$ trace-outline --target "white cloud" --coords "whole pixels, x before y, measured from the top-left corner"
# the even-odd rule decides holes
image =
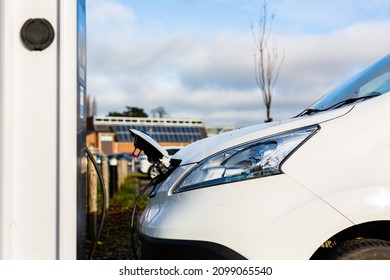
[[[281,45],[286,46],[286,58],[283,65],[278,86],[288,91],[298,90],[303,94],[308,93],[312,89],[324,88],[322,90],[329,90],[375,60],[383,56],[389,52],[390,38],[387,34],[390,27],[390,21],[382,22],[357,24],[330,34],[320,36],[314,35],[281,37],[279,41]],[[318,97],[325,93],[325,91],[319,94]]]
[[[89,23],[88,62],[88,93],[96,97],[98,104],[98,113],[106,114],[110,111],[124,111],[126,106],[139,106],[147,112],[162,105],[172,117],[203,117],[208,124],[243,126],[259,122],[265,119],[265,111],[254,79],[253,42],[250,32],[242,34],[225,31],[215,35],[186,32],[169,33],[160,29],[156,33],[140,34],[137,30],[137,19],[130,8],[112,1],[105,1],[92,12]],[[390,39],[387,33],[390,28],[390,21],[358,23],[331,33],[316,35],[275,35],[280,50],[285,50],[285,58],[275,90],[274,102],[270,111],[274,120],[290,117],[298,113],[351,74],[389,51]],[[116,21],[115,26],[110,24],[112,19]],[[100,30],[105,30],[103,35]]]
[[[87,10],[88,29],[92,32],[94,36],[104,35],[104,32],[108,32],[112,33],[116,30],[121,31],[126,30],[130,27],[135,23],[135,16],[132,10],[127,6],[116,1],[98,0],[87,0],[87,4],[88,12]]]

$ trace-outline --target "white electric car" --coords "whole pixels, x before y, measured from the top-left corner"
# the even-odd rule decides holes
[[[317,102],[295,117],[287,120],[261,124],[233,131],[198,141],[182,149],[172,157],[167,173],[161,177],[152,190],[148,204],[139,222],[142,258],[148,259],[390,259],[390,54],[326,95]]]

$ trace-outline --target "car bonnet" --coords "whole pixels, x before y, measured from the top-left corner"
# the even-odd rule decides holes
[[[249,142],[272,136],[287,131],[328,121],[342,116],[348,113],[352,108],[348,106],[327,112],[320,113],[310,116],[306,116],[268,123],[264,123],[234,130],[200,140],[191,144],[177,152],[172,158],[181,161],[180,165],[184,165],[198,162],[214,154],[229,148]]]

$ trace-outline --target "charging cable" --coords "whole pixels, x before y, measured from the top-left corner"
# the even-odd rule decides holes
[[[135,217],[137,210],[137,206],[142,196],[147,190],[153,186],[154,186],[159,183],[164,179],[166,178],[166,174],[161,174],[154,178],[141,190],[136,199],[132,210],[131,223],[130,229],[131,231],[131,242],[134,255],[135,259],[139,261],[140,257],[138,254],[135,237],[136,231],[137,230],[135,224]]]
[[[107,199],[105,189],[103,178],[103,177],[93,156],[89,149],[85,147],[87,154],[87,155],[91,161],[97,173],[99,180],[101,188],[102,198],[102,209],[101,214],[100,225],[97,234],[95,235],[95,239],[93,245],[92,251],[91,251],[89,259],[92,260],[100,238],[103,229],[106,213],[106,203]]]

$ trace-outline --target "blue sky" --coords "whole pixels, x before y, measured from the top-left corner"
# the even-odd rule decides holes
[[[260,92],[256,85],[254,75],[254,43],[251,31],[251,23],[256,24],[263,1],[258,0],[87,0],[88,64],[88,93],[97,99],[98,114],[104,115],[111,111],[124,111],[126,106],[142,107],[149,114],[153,108],[163,106],[171,117],[202,117],[208,125],[239,127],[264,122],[265,111]],[[279,78],[275,86],[271,115],[276,120],[294,116],[343,80],[373,61],[390,52],[390,1],[382,0],[363,1],[359,0],[318,1],[300,0],[267,0],[268,13],[275,13],[272,35],[278,46],[279,52],[285,55]]]

